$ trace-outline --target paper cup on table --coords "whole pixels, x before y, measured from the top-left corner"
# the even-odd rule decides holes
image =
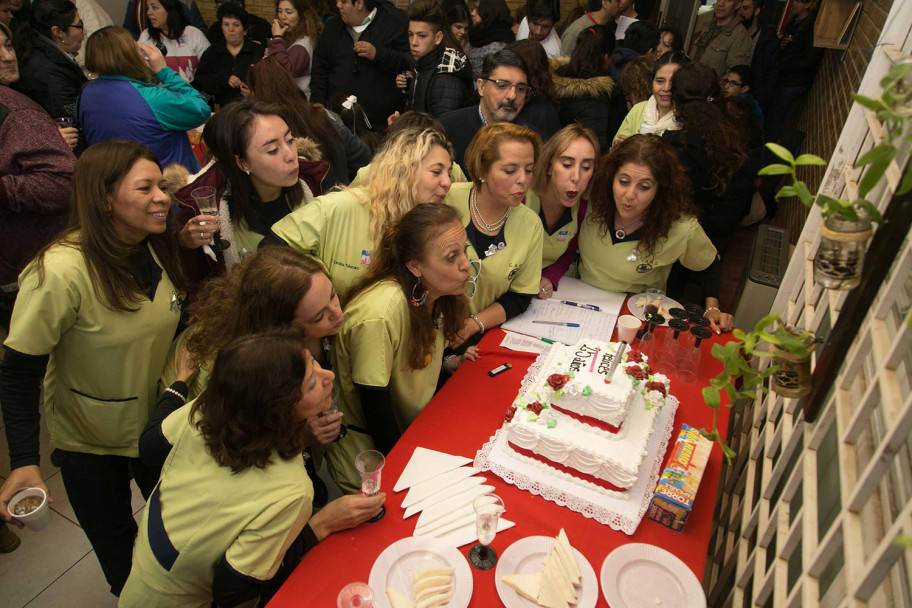
[[[8,508],[13,518],[23,523],[29,529],[35,531],[39,531],[48,526],[51,520],[51,512],[45,491],[39,488],[28,488],[17,493],[9,503]],[[33,499],[37,498],[41,501],[38,506],[29,512],[21,515],[16,514],[17,508],[21,508],[20,503],[30,498]]]
[[[627,342],[629,344],[633,342],[637,332],[641,327],[642,323],[637,317],[630,315],[621,315],[617,321],[617,326],[618,340]]]

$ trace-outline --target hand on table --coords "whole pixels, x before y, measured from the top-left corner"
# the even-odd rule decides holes
[[[359,40],[359,41],[354,44],[354,50],[357,55],[371,61],[375,60],[376,54],[376,48],[369,42]]]
[[[58,127],[61,136],[65,142],[71,150],[77,146],[78,142],[78,129],[74,127]]]
[[[481,354],[477,346],[469,346],[462,355],[447,357],[444,360],[444,367],[447,372],[451,374],[455,372],[466,360],[473,361],[480,359]]]
[[[23,523],[17,520],[13,519],[9,512],[8,507],[10,500],[21,490],[32,487],[41,488],[48,496],[48,503],[54,503],[48,489],[41,476],[40,470],[37,465],[29,465],[14,469],[0,488],[0,518],[20,528],[24,527]]]
[[[730,332],[733,328],[733,316],[730,314],[722,312],[717,309],[713,310],[708,310],[703,314],[710,323],[710,329],[718,335],[723,332]]]
[[[352,528],[359,525],[378,514],[385,501],[386,494],[381,492],[374,496],[367,496],[363,494],[346,495],[330,502],[318,513],[312,517],[309,523],[318,541],[322,541],[327,536],[333,533]]]
[[[210,243],[214,232],[218,229],[218,217],[213,215],[198,215],[187,222],[181,230],[178,237],[178,241],[181,247],[190,249],[197,248]]]
[[[343,415],[341,411],[320,417],[318,416],[312,416],[307,419],[307,435],[306,446],[311,447],[318,445],[326,445],[333,442],[339,435]]]
[[[553,294],[553,283],[548,279],[543,276],[540,280],[540,289],[538,295],[539,298],[544,300],[550,298]]]

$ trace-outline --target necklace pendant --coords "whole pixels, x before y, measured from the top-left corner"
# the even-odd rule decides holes
[[[626,258],[627,261],[632,263],[637,261],[638,259],[638,251],[635,247],[631,252]]]
[[[617,239],[622,240],[626,237],[626,232],[622,229],[618,229],[615,231],[615,235]]]

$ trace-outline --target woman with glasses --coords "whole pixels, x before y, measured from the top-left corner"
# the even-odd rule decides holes
[[[19,80],[12,87],[40,104],[66,131],[62,133],[77,157],[86,147],[85,139],[76,132],[76,103],[80,90],[87,80],[75,59],[84,38],[83,24],[75,5],[68,0],[37,0],[32,5],[29,30],[18,38],[17,53],[20,61]]]
[[[652,96],[646,101],[635,104],[630,110],[614,137],[613,144],[637,133],[661,135],[668,130],[677,130],[682,127],[677,120],[673,108],[671,90],[672,77],[681,66],[690,63],[690,59],[681,51],[671,51],[664,54],[656,60],[653,70]]]
[[[561,277],[567,271],[572,260],[562,256],[569,249],[576,250],[577,234],[586,212],[593,177],[597,168],[599,156],[599,142],[593,132],[577,124],[572,124],[562,129],[543,146],[541,160],[536,165],[532,179],[532,186],[526,197],[526,207],[538,213],[544,230],[542,269],[539,294],[540,299],[550,298]]]
[[[469,145],[465,157],[465,169],[472,182],[453,185],[446,202],[458,211],[467,233],[469,257],[479,274],[470,286],[470,316],[465,320],[460,336],[460,343],[525,311],[533,297],[542,292],[540,286],[543,240],[542,222],[523,203],[532,181],[532,173],[539,156],[541,145],[539,136],[530,129],[510,123],[494,123],[482,127]]]
[[[373,160],[370,171],[358,188],[347,188],[318,197],[309,204],[297,209],[273,225],[268,239],[316,256],[323,262],[332,277],[334,287],[341,297],[346,297],[353,283],[369,270],[383,234],[409,211],[421,203],[443,202],[451,186],[452,149],[444,136],[436,130],[411,128],[401,132],[386,144]]]
[[[436,389],[442,365],[452,372],[467,358],[474,360],[478,354],[474,349],[461,356],[443,354],[446,344],[457,339],[467,310],[464,292],[470,279],[470,265],[466,250],[466,232],[456,211],[444,204],[432,203],[417,206],[385,230],[368,272],[353,288],[345,312],[345,323],[337,339],[333,366],[341,390],[339,404],[348,428],[347,436],[325,448],[332,476],[345,492],[354,493],[360,489],[360,478],[354,467],[355,456],[363,450],[376,449],[386,454],[430,400]]]

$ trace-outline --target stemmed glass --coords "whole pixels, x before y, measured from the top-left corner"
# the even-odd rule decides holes
[[[644,316],[646,323],[646,328],[642,335],[638,334],[638,350],[648,357],[652,357],[655,351],[657,342],[654,332],[655,325],[661,325],[666,321],[661,314],[648,312]]]
[[[199,210],[199,215],[207,215],[218,216],[218,207],[216,201],[216,188],[209,186],[202,186],[192,190],[190,194],[196,203]],[[215,251],[220,251],[228,248],[231,245],[226,241],[221,241],[219,230],[215,230],[212,236],[212,246]]]
[[[367,583],[359,582],[353,582],[345,586],[340,592],[337,597],[337,608],[372,608],[374,598],[372,590]]]
[[[681,332],[687,332],[690,327],[687,322],[676,318],[668,321],[669,331],[666,332],[662,347],[654,353],[655,369],[662,374],[669,375],[674,373],[677,362],[682,356],[682,350],[683,340],[679,341],[679,336]]]
[[[331,406],[317,416],[322,418],[322,417],[336,413],[339,411],[338,405],[339,395],[339,390],[337,385],[333,383],[331,394]],[[335,442],[339,441],[347,435],[347,428],[345,424],[341,424],[340,427],[338,436],[332,441]]]
[[[476,517],[476,534],[480,544],[472,547],[468,555],[470,564],[478,570],[490,570],[497,562],[497,554],[489,545],[494,539],[496,534],[500,516],[505,512],[504,504],[501,498],[494,494],[480,496],[472,502]]]
[[[701,359],[701,355],[700,346],[702,341],[711,337],[711,333],[706,327],[695,326],[690,330],[693,337],[693,343],[691,348],[685,350],[682,355],[677,372],[677,378],[686,383],[692,383],[696,382]]]
[[[361,489],[362,493],[368,496],[373,496],[379,493],[380,489],[381,475],[381,471],[385,464],[385,459],[382,453],[376,450],[366,450],[357,455],[354,462],[356,468],[361,478]],[[382,506],[380,512],[375,516],[367,521],[370,523],[375,523],[381,520],[385,514],[385,507]]]
[[[644,306],[644,314],[661,314],[662,306],[665,296],[665,292],[659,289],[652,288],[645,291],[646,296]]]

